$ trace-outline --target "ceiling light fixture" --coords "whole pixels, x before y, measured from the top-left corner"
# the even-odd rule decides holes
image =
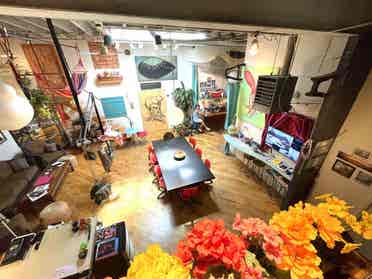
[[[29,101],[24,97],[20,96],[16,94],[16,90],[11,86],[1,81],[0,82],[0,130],[17,130],[22,128],[29,124],[32,120],[34,115],[34,111]]]
[[[254,36],[254,38],[251,43],[249,51],[250,55],[253,56],[257,55],[257,54],[259,50],[259,45],[257,37],[258,37],[258,32],[256,32]]]

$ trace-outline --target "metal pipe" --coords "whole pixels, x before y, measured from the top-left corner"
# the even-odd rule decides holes
[[[282,70],[280,72],[281,75],[289,75],[290,69],[293,62],[295,50],[296,49],[297,35],[291,35],[293,36],[289,36],[288,40],[286,53],[285,56]]]
[[[66,78],[68,83],[75,103],[79,114],[81,124],[85,127],[85,120],[84,115],[81,109],[74,83],[71,77],[67,62],[62,49],[61,45],[59,41],[54,27],[51,19],[47,17],[46,21],[49,29],[57,52],[61,62]]]

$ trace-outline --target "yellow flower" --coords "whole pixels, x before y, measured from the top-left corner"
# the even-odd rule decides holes
[[[341,251],[341,254],[349,253],[354,250],[360,247],[362,245],[358,243],[346,243]]]
[[[148,247],[147,251],[136,256],[130,267],[126,279],[156,279],[160,278],[169,279],[189,279],[190,275],[189,270],[183,266],[182,262],[176,257],[168,254],[163,251],[160,246],[155,244]]]
[[[369,214],[365,211],[363,211],[360,223],[361,229],[361,235],[366,239],[372,240],[372,214]]]
[[[316,207],[309,204],[306,205],[306,209],[311,215],[313,220],[316,224],[318,231],[320,237],[325,241],[328,248],[333,249],[335,246],[335,241],[343,241],[341,234],[344,230],[341,221],[335,217],[331,216],[326,208],[320,207]]]

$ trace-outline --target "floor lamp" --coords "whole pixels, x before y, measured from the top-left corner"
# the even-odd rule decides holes
[[[16,90],[11,86],[1,81],[0,82],[0,130],[17,130],[27,125],[32,121],[34,114],[33,108],[29,102],[25,97],[20,96],[16,94]],[[8,219],[4,215],[0,214],[0,222],[14,237],[18,237],[15,233],[8,225]]]

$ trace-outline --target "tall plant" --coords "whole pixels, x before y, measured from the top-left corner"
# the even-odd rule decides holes
[[[189,122],[190,121],[191,111],[193,103],[193,99],[194,91],[191,89],[186,90],[185,88],[176,88],[172,95],[173,95],[175,103],[175,105],[181,109],[184,113],[185,117],[185,121]]]

